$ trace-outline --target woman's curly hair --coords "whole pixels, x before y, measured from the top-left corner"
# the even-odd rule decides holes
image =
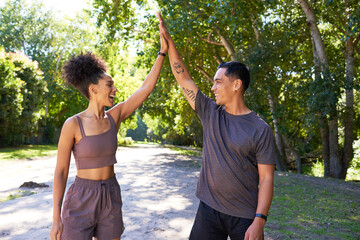
[[[89,100],[89,88],[90,84],[97,84],[99,79],[101,78],[103,73],[105,73],[108,68],[104,60],[98,57],[94,54],[90,52],[82,53],[76,56],[72,56],[70,60],[63,66],[63,71],[62,75],[65,80],[67,84],[70,84],[76,88]]]

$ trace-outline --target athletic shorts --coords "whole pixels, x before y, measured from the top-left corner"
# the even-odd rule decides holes
[[[254,219],[250,219],[237,217],[225,214],[218,211],[212,208],[203,202],[201,200],[200,202],[193,227],[190,234],[190,240],[227,240],[229,236],[231,240],[243,240],[246,232],[249,227],[252,223]]]
[[[124,230],[122,215],[122,204],[120,187],[115,176],[114,176],[106,180],[89,180],[76,177],[75,181],[70,187],[66,195],[63,207],[62,216],[63,229],[62,240],[87,240],[96,237],[100,240],[109,240],[120,237]]]

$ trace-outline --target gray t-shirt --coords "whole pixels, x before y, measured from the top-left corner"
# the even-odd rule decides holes
[[[272,130],[269,125],[253,112],[245,115],[232,115],[226,112],[224,107],[218,105],[211,99],[206,96],[199,90],[196,96],[195,105],[195,111],[200,118],[203,126],[203,153],[202,164],[196,192],[196,196],[202,201],[217,211],[233,216],[251,219],[255,217],[258,199],[258,191],[259,177],[257,164],[275,164],[275,160],[276,156]]]

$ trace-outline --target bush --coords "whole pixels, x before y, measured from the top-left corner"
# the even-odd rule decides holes
[[[123,138],[121,137],[119,138],[118,139],[118,143],[120,146],[124,146],[133,145],[134,142],[132,138],[131,137],[127,137]]]
[[[43,78],[42,73],[38,67],[37,62],[32,61],[25,55],[21,53],[8,53],[3,50],[5,49],[0,48],[0,85],[3,86],[0,90],[0,146],[23,144],[28,142],[32,136],[36,134],[38,122],[40,118],[40,109],[42,105],[44,93],[46,90],[46,83]]]

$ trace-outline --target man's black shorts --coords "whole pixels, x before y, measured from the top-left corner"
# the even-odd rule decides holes
[[[226,240],[230,236],[231,240],[243,240],[246,232],[248,228],[252,223],[254,219],[249,219],[232,216],[219,212],[200,201],[199,207],[196,216],[195,220],[190,236],[189,240]]]

